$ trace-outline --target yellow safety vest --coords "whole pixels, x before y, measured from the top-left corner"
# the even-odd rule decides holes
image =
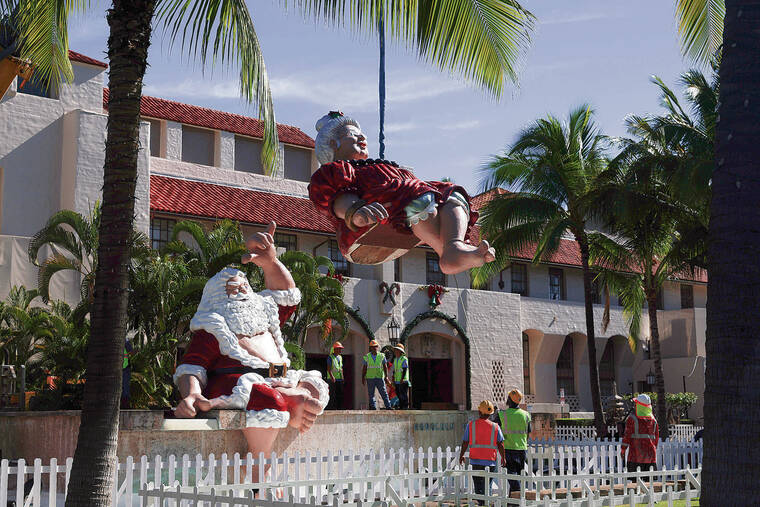
[[[371,353],[369,353],[363,357],[367,364],[366,378],[369,379],[379,378],[383,378],[383,365],[384,355],[379,353],[373,358]]]

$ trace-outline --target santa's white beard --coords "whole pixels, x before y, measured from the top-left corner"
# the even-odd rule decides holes
[[[243,299],[239,297],[232,297],[226,302],[222,313],[224,316],[228,326],[233,333],[240,335],[253,336],[267,330],[266,327],[262,327],[262,320],[260,316],[257,319],[257,313],[261,313],[262,309],[258,307],[252,298]]]

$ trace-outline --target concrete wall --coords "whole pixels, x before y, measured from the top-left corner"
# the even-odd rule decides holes
[[[275,444],[275,452],[283,453],[348,450],[418,448],[456,446],[461,444],[464,426],[476,414],[463,411],[406,411],[402,412],[328,411],[318,418],[311,430],[302,434],[291,428],[282,429]],[[128,456],[174,455],[180,457],[184,454],[195,455],[247,453],[247,447],[241,431],[245,420],[244,411],[221,411],[210,414],[213,419],[206,429],[184,429],[183,420],[164,420],[162,411],[121,411],[120,418],[117,454],[122,461]],[[0,451],[4,459],[48,460],[54,457],[61,462],[74,454],[79,427],[80,411],[61,411],[57,412],[16,412],[0,413]],[[190,425],[198,428],[201,421],[190,421]]]

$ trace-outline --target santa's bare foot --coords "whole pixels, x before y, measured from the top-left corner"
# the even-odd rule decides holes
[[[478,247],[468,244],[461,240],[454,240],[446,244],[440,257],[439,262],[441,271],[446,274],[457,274],[469,269],[481,266],[485,263],[494,259],[494,252],[484,240]]]

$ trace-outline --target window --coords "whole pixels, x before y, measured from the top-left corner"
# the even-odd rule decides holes
[[[549,295],[552,300],[564,300],[564,278],[562,269],[550,268],[549,271],[549,280],[550,290]]]
[[[593,304],[601,304],[601,290],[599,281],[595,278],[591,283],[591,298]],[[592,276],[596,277],[596,273],[593,273]]]
[[[309,182],[311,177],[311,151],[307,149],[303,149],[289,146],[284,146],[284,153],[285,178],[288,179]]]
[[[154,218],[151,220],[150,235],[152,249],[159,250],[162,248],[168,243],[171,236],[173,227],[177,220],[162,218]]]
[[[394,281],[399,282],[401,282],[401,277],[402,273],[401,268],[401,257],[394,259]]]
[[[290,234],[275,232],[274,239],[276,247],[285,249],[285,251],[293,251],[297,250],[297,236],[294,234]]]
[[[530,358],[529,337],[526,333],[522,333],[522,341],[523,363],[524,390],[524,394],[531,394],[530,383]]]
[[[681,297],[681,308],[694,308],[693,286],[691,285],[682,284],[680,287]]]
[[[566,396],[575,394],[574,383],[574,368],[573,345],[573,341],[571,337],[567,336],[565,340],[556,364],[557,378],[557,384],[558,394],[560,393],[560,389],[564,389]]]
[[[337,240],[330,240],[329,247],[329,256],[334,266],[336,274],[340,274],[346,276],[350,276],[350,265],[341,252],[339,248]]]
[[[527,296],[527,291],[528,287],[527,282],[527,266],[524,264],[519,264],[513,263],[510,268],[511,276],[511,292],[519,294],[523,296]]]
[[[37,77],[34,74],[31,79],[27,80],[26,82],[20,77],[17,78],[17,92],[46,98],[57,99],[58,97],[57,91],[52,86],[48,87]]]
[[[504,373],[505,369],[503,360],[494,360],[492,363],[492,390],[494,402],[499,402],[504,403],[506,400],[506,394],[505,377]]]
[[[612,339],[608,339],[600,362],[599,369],[600,392],[603,397],[614,395],[615,368],[614,351],[614,344]]]
[[[142,119],[150,123],[150,155],[154,157],[161,157],[161,136],[162,124],[160,120],[148,119]]]
[[[446,275],[440,270],[439,259],[437,253],[426,252],[426,283],[430,285],[446,285]]]
[[[210,166],[214,166],[214,132],[210,130],[192,127],[186,125],[182,125],[182,149],[181,160],[183,161]]]
[[[258,174],[264,174],[261,159],[262,141],[237,135],[235,137],[235,154],[234,171],[248,172]]]

